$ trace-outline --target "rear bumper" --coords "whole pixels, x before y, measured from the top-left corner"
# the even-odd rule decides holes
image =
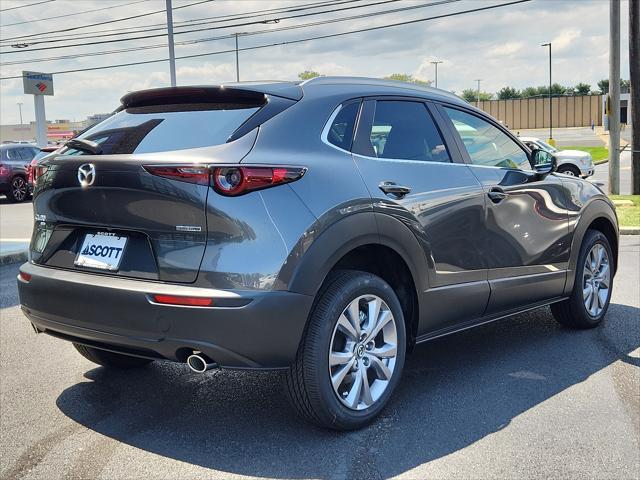
[[[150,358],[183,361],[194,350],[199,350],[224,368],[285,368],[294,360],[312,302],[312,297],[289,292],[241,291],[219,290],[128,279],[48,268],[26,263],[20,270],[31,275],[29,283],[18,278],[20,302],[24,313],[38,330],[71,341],[108,350]],[[238,306],[191,307],[160,305],[150,301],[149,294],[159,294],[209,297],[214,299],[214,304]]]

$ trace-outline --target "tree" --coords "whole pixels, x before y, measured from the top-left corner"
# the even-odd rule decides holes
[[[477,90],[473,89],[464,89],[462,92],[462,98],[469,103],[475,103],[478,99],[478,94]],[[480,101],[491,100],[493,96],[491,93],[485,92],[480,92],[479,96]]]
[[[521,94],[519,90],[515,89],[516,88],[505,86],[507,87],[504,87],[497,93],[498,99],[503,100],[510,99],[514,99],[521,98]]]
[[[597,85],[601,94],[607,94],[609,89],[609,80],[607,79],[603,79],[599,81],[598,80]]]
[[[599,81],[598,80],[597,85],[601,94],[607,94],[609,91],[609,79],[603,79]],[[630,80],[625,80],[621,78],[620,81],[621,92],[625,92],[629,91],[630,85]]]
[[[581,82],[576,85],[575,84],[574,90],[577,96],[578,95],[589,95],[591,90],[591,86],[592,85]]]
[[[390,75],[385,77],[383,79],[401,81],[405,82],[412,83],[424,86],[430,86],[433,82],[430,80],[425,80],[419,79],[409,74],[394,73]]]
[[[298,78],[301,80],[308,80],[317,77],[322,76],[321,74],[315,71],[306,70],[298,74]]]
[[[538,91],[537,87],[527,87],[521,91],[521,97],[524,98],[534,97],[538,95]]]

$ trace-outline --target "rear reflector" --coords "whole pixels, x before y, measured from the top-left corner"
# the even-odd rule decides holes
[[[19,276],[20,279],[26,282],[28,282],[32,279],[32,275],[24,272],[22,271],[20,271],[18,276]]]
[[[212,306],[214,301],[211,298],[199,297],[177,296],[171,295],[152,295],[153,300],[157,303],[170,305],[191,306],[201,306],[199,307]]]

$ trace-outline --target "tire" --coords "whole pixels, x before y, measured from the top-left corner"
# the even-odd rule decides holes
[[[344,270],[330,275],[317,296],[295,361],[285,375],[286,390],[293,406],[305,419],[322,427],[338,430],[351,430],[363,427],[375,419],[384,407],[400,379],[404,363],[406,348],[405,321],[400,303],[392,288],[381,278],[366,272]],[[375,316],[384,327],[375,335],[376,327],[370,328],[368,310],[373,305],[380,305],[379,314]],[[359,336],[350,320],[353,310],[347,311],[352,305],[361,306],[357,315],[361,340],[355,343],[352,339]],[[343,368],[347,372],[336,388],[331,380],[339,378]],[[346,334],[345,321],[350,323],[351,334]],[[330,366],[329,356],[338,361],[334,366]],[[374,341],[362,340],[368,333]]]
[[[572,165],[562,165],[558,167],[557,172],[559,173],[577,177],[580,177],[580,170],[576,167]]]
[[[608,240],[604,234],[596,230],[587,230],[580,249],[576,269],[573,291],[568,299],[551,305],[551,310],[556,320],[561,324],[571,328],[584,329],[593,328],[599,325],[606,313],[610,302],[612,292],[614,269],[613,254]],[[595,275],[589,265],[593,266],[591,253],[602,251],[606,254],[605,259],[598,262],[597,269],[599,273]],[[595,301],[595,308],[590,311],[587,305],[593,306]],[[594,291],[599,293],[594,297]],[[603,275],[606,268],[607,275]],[[588,296],[591,290],[591,297]]]
[[[20,203],[25,201],[29,197],[28,186],[26,181],[23,177],[18,175],[12,178],[10,185],[9,191],[7,195],[8,199],[13,203]]]
[[[139,368],[149,364],[152,360],[120,354],[73,343],[73,345],[78,352],[84,357],[92,362],[108,368],[123,369],[130,369]]]

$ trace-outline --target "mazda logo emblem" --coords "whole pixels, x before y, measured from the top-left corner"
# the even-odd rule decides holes
[[[91,186],[95,182],[96,174],[95,166],[92,164],[83,164],[78,168],[78,172],[77,177],[79,182],[82,187],[86,187]]]

